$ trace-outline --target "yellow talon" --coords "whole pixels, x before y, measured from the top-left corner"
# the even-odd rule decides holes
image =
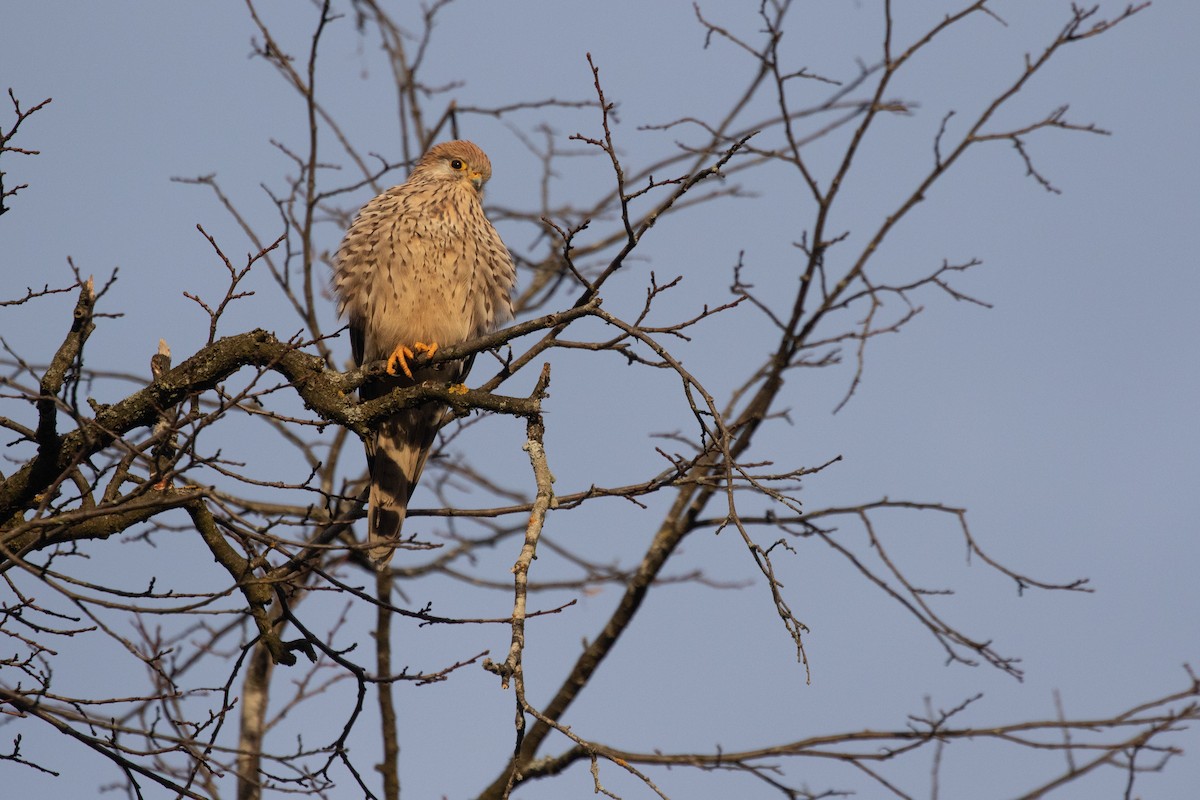
[[[416,351],[424,353],[427,358],[432,357],[437,350],[439,346],[436,342],[427,343],[421,342],[414,342],[411,348],[404,344],[399,344],[388,358],[387,365],[387,372],[392,375],[397,375],[397,365],[408,378],[412,379],[413,375],[407,361],[416,357]]]
[[[415,355],[412,349],[403,344],[399,344],[389,357],[387,363],[387,372],[392,375],[397,375],[396,365],[399,365],[400,369],[405,375],[411,379],[413,377],[407,361]]]
[[[463,395],[468,392],[468,388],[463,384],[453,384],[448,387],[447,392],[453,395]]]

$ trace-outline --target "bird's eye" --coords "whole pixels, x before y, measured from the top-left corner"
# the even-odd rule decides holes
[[[466,166],[463,160],[455,158],[457,159],[451,159],[450,164],[451,168],[457,171],[462,171]]]

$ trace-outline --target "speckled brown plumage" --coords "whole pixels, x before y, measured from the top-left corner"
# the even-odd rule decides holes
[[[462,382],[470,366],[469,362],[408,370],[407,361],[413,351],[461,343],[488,332],[512,318],[511,294],[516,272],[508,251],[481,208],[482,187],[491,176],[491,163],[481,149],[469,141],[451,141],[430,148],[404,184],[391,188],[368,202],[360,211],[343,240],[336,257],[334,281],[340,312],[348,318],[354,360],[360,365],[397,356],[395,375],[364,386],[359,392],[364,400],[379,396],[398,386],[410,386],[421,381]],[[366,449],[371,480],[368,516],[369,556],[382,570],[393,554],[409,501],[439,427],[445,409],[435,403],[406,410],[381,422]]]

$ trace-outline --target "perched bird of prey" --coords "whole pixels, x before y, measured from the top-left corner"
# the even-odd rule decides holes
[[[468,141],[450,141],[433,146],[422,158],[404,184],[389,189],[368,202],[358,213],[336,255],[334,281],[340,313],[348,318],[353,357],[358,366],[387,358],[388,377],[363,385],[359,397],[369,399],[425,381],[461,383],[470,367],[470,360],[416,368],[408,363],[419,353],[433,354],[439,346],[459,344],[488,332],[511,319],[515,269],[510,254],[482,210],[482,188],[491,176],[491,162],[479,147]],[[445,413],[443,405],[431,403],[402,411],[381,421],[366,448],[371,482],[368,513],[369,557],[383,571],[394,552],[409,501]]]

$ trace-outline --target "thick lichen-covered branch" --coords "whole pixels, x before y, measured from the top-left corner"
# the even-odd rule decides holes
[[[342,425],[361,437],[367,437],[374,422],[402,408],[436,399],[459,411],[479,409],[525,417],[536,410],[530,399],[504,396],[443,385],[425,385],[399,390],[361,405],[353,395],[353,390],[377,367],[373,366],[344,374],[328,368],[324,360],[304,352],[292,343],[283,341],[262,329],[219,339],[144,388],[111,405],[99,406],[94,418],[81,418],[75,431],[58,435],[50,411],[43,412],[38,435],[39,455],[0,483],[0,518],[9,520],[37,503],[37,497],[73,467],[101,451],[132,430],[153,425],[163,411],[215,386],[246,366],[277,372],[288,380],[310,411],[331,423]],[[460,347],[434,360],[438,362],[459,355]],[[49,407],[53,398],[43,400]]]

